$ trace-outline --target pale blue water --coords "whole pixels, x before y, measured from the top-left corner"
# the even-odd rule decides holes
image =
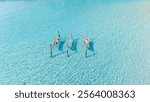
[[[71,84],[116,84],[150,84],[150,2],[146,0],[111,0],[107,1],[105,0],[50,0],[42,1],[29,0],[25,1],[1,1],[0,4],[0,84]],[[53,42],[57,36],[57,31],[60,30],[61,40],[61,45],[59,48],[55,48],[53,52],[53,58],[50,58],[50,53],[49,44]],[[72,55],[68,58],[66,54],[66,46],[67,38],[72,34],[75,42],[73,51],[70,51]],[[92,41],[94,53],[88,50],[88,57],[85,59],[85,49],[83,45],[84,40],[87,35]]]

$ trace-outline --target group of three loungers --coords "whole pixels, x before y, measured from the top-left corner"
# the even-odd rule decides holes
[[[52,49],[54,47],[58,47],[58,46],[60,42],[60,34],[58,30],[58,36],[55,40],[53,44],[50,44],[50,49],[51,57],[52,59],[53,55],[52,52],[53,54]],[[69,53],[68,50],[72,47],[73,43],[73,39],[72,34],[71,36],[68,40],[67,45],[67,51],[66,52],[68,57],[69,57]],[[90,46],[90,41],[88,37],[86,37],[84,41],[84,45],[86,49],[85,52],[85,57],[87,57],[87,50]]]

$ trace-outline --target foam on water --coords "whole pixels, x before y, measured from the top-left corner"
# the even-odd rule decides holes
[[[0,2],[0,72],[0,84],[150,84],[150,45],[150,30],[150,14],[149,9],[150,2],[139,0],[128,1],[122,0],[121,2],[117,0],[110,0],[109,2],[105,0],[57,0],[35,1],[29,0],[31,1],[6,1]],[[53,58],[50,58],[50,53],[49,44],[53,42],[57,35],[58,30],[60,31],[61,39],[64,43],[62,43],[61,48],[54,48],[53,53]],[[75,50],[70,51],[71,55],[68,59],[66,52],[66,43],[69,36],[72,35],[75,40]],[[83,42],[87,35],[91,39],[93,47],[88,50],[88,57],[85,59],[85,50]],[[95,53],[91,52],[94,50]]]

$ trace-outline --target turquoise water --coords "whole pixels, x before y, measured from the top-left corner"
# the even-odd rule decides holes
[[[150,84],[150,13],[150,2],[145,0],[108,0],[110,1],[102,0],[55,0],[35,1],[29,0],[27,1],[1,1],[0,4],[0,84],[65,84],[99,84],[117,85],[120,84]],[[61,45],[57,48],[53,48],[53,58],[50,58],[50,52],[49,45],[54,41],[57,36],[57,31],[60,30],[61,40]],[[72,35],[75,42],[74,49],[70,50],[69,49],[70,57],[67,57],[66,50],[66,44],[67,40],[70,35]],[[87,35],[92,42],[91,49],[88,49],[88,57],[85,59],[85,50],[83,42]]]

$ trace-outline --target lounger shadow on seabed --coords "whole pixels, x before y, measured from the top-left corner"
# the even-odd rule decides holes
[[[57,54],[53,55],[53,57],[55,57],[64,53],[65,53],[64,50],[64,48],[65,40],[62,41],[61,40],[58,46],[58,50],[61,51]]]
[[[76,53],[77,51],[78,53],[77,48],[78,39],[73,39],[72,46],[70,47],[70,50],[74,52],[70,53],[68,57]]]
[[[60,42],[60,43],[58,47],[58,50],[62,52],[63,52],[64,49],[62,48],[64,48],[65,40],[61,41]]]
[[[91,40],[89,46],[88,50],[92,52],[93,54],[88,55],[87,57],[91,57],[97,54],[96,52],[95,54],[94,46],[94,42],[92,41]]]

